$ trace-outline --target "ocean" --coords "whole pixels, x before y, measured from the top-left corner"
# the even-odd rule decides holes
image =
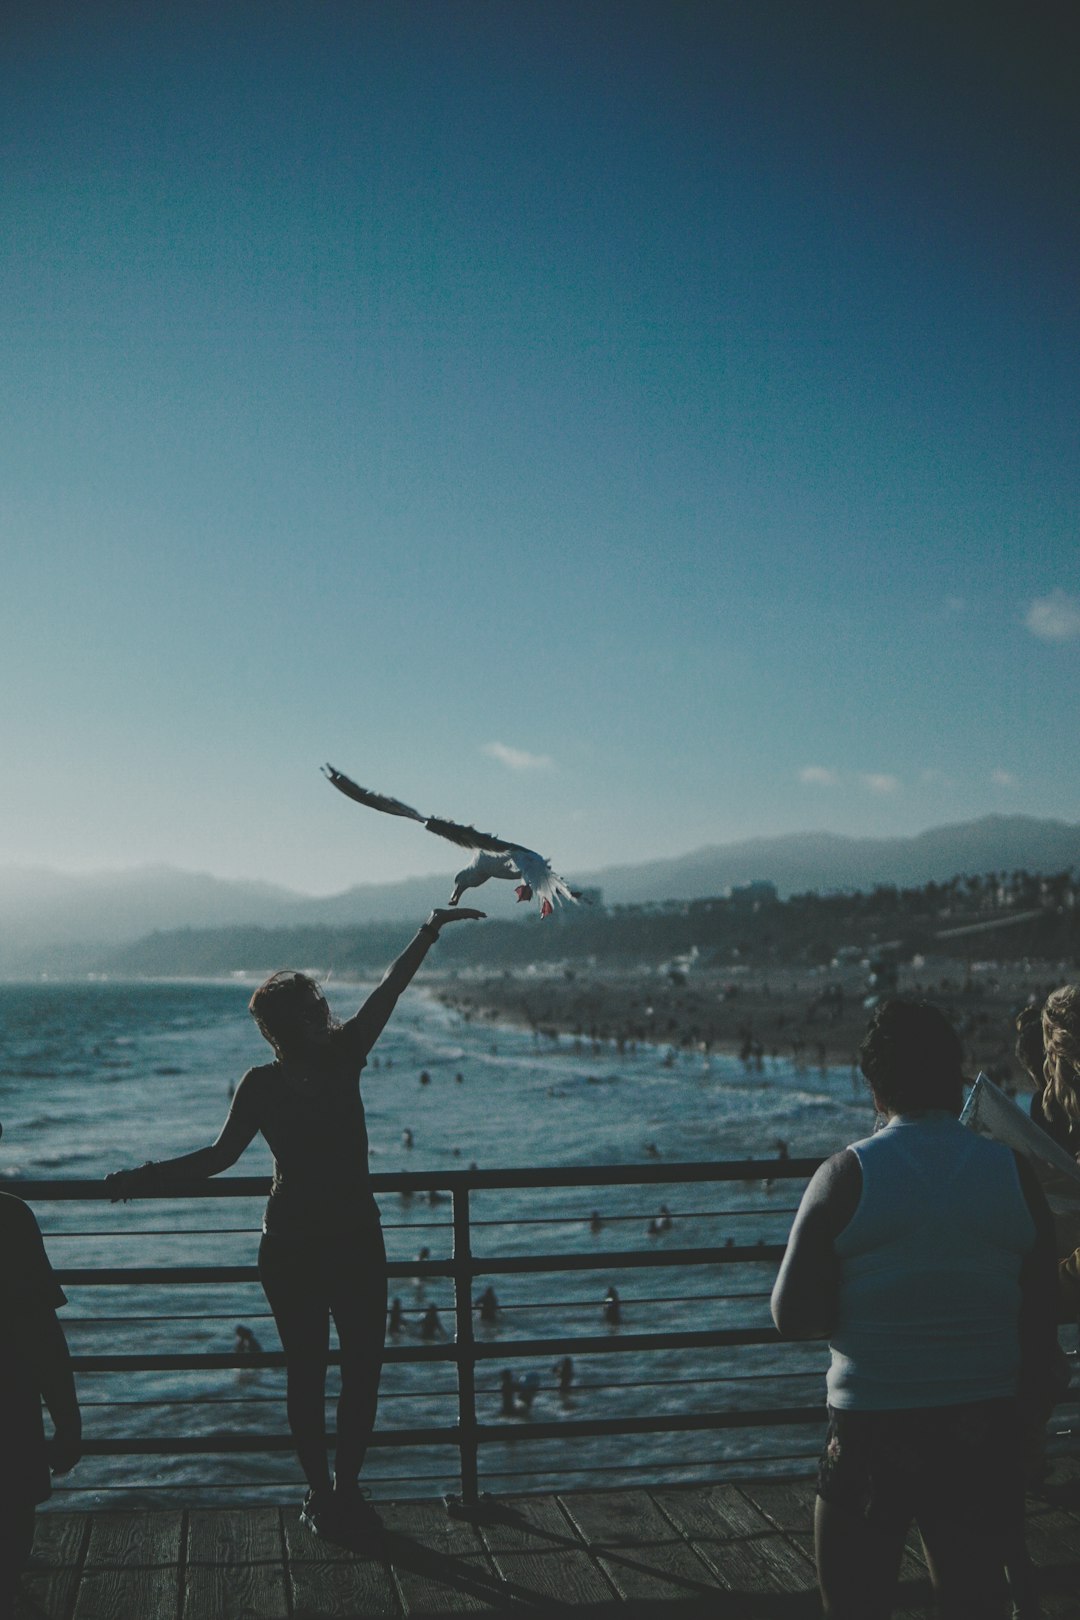
[[[736,1058],[643,1046],[629,1050],[467,1022],[415,986],[401,1000],[363,1075],[373,1171],[430,1171],[769,1158],[782,1140],[792,1157],[824,1155],[873,1128],[866,1087],[848,1069],[795,1069],[784,1059],[747,1067]],[[571,1389],[560,1396],[553,1367],[515,1353],[515,1340],[547,1334],[603,1332],[603,1295],[617,1282],[625,1332],[766,1324],[773,1265],[740,1265],[496,1277],[499,1317],[476,1332],[505,1346],[506,1356],[478,1365],[477,1404],[481,1421],[505,1422],[506,1441],[481,1448],[482,1487],[501,1491],[616,1482],[629,1478],[690,1479],[768,1452],[786,1466],[811,1454],[818,1436],[806,1428],[614,1437],[526,1443],[500,1414],[499,1372],[539,1375],[531,1417],[552,1420],[823,1401],[824,1350],[818,1345],[580,1357]],[[253,983],[225,982],[49,982],[0,985],[0,1187],[17,1192],[20,1178],[88,1178],[203,1146],[217,1136],[238,1077],[268,1052],[245,1008]],[[474,1248],[482,1254],[784,1241],[799,1183],[767,1183],[490,1192],[473,1194]],[[38,1203],[36,1210],[54,1266],[254,1264],[261,1200]],[[212,1287],[71,1287],[61,1316],[73,1353],[231,1352],[237,1323],[248,1327],[267,1351],[280,1347],[258,1284]],[[283,1374],[275,1369],[79,1375],[87,1436],[285,1432]],[[288,1499],[301,1488],[292,1454],[87,1458],[57,1489],[54,1504]],[[430,1363],[385,1368],[378,1424],[387,1429],[455,1421],[454,1368]],[[437,1495],[457,1484],[453,1448],[373,1448],[365,1474],[377,1496]],[[450,1255],[450,1202],[390,1195],[380,1203],[391,1261]],[[402,1343],[417,1336],[422,1312],[433,1302],[452,1330],[450,1282],[401,1278],[391,1282],[403,1311]],[[270,1153],[258,1138],[230,1174],[269,1175]],[[362,1001],[365,987],[329,985],[328,1000],[342,1018]],[[662,1202],[671,1210],[670,1229],[649,1233]]]

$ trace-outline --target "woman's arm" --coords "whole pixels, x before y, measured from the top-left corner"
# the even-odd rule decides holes
[[[471,908],[438,908],[433,910],[405,949],[386,971],[381,981],[359,1010],[343,1027],[345,1038],[361,1056],[366,1054],[375,1043],[393,1012],[399,997],[411,982],[431,947],[439,937],[441,928],[451,923],[469,920],[482,920],[486,914]]]
[[[833,1242],[853,1216],[861,1195],[861,1172],[857,1158],[848,1148],[821,1164],[809,1182],[792,1225],[787,1247],[772,1294],[771,1309],[776,1327],[785,1338],[806,1339],[827,1337],[835,1324],[839,1268]]]
[[[167,1190],[169,1186],[218,1174],[236,1162],[258,1131],[257,1115],[253,1107],[251,1072],[240,1081],[223,1128],[214,1143],[190,1153],[167,1160],[147,1163],[135,1169],[119,1171],[105,1178],[113,1202]]]

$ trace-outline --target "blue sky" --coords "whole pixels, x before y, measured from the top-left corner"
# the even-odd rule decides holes
[[[0,593],[0,861],[82,869],[160,862],[322,891],[446,867],[447,854],[420,830],[351,807],[318,777],[325,758],[373,788],[541,848],[564,873],[800,828],[886,836],[995,811],[1078,818],[1080,633],[1076,107],[1070,10],[907,5],[463,2],[54,5],[14,0],[0,44],[4,592]]]

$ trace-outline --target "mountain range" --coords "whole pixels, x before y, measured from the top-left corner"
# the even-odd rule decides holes
[[[45,971],[81,971],[100,947],[126,943],[154,931],[244,925],[290,927],[411,921],[447,899],[450,884],[445,872],[383,884],[360,884],[334,896],[310,897],[271,883],[227,880],[159,865],[81,875],[11,865],[0,867],[0,975]],[[757,880],[772,881],[781,896],[810,891],[871,889],[879,884],[916,885],[966,874],[1019,870],[1045,874],[1080,867],[1080,824],[1023,816],[990,816],[976,820],[934,828],[913,836],[882,839],[858,838],[822,832],[753,839],[702,848],[680,856],[572,874],[577,885],[601,890],[606,905],[695,899],[723,894],[729,887]],[[511,914],[509,887],[498,884],[489,904],[493,915]]]

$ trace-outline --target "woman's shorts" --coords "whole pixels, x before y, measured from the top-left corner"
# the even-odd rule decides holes
[[[829,1407],[829,1428],[819,1467],[817,1491],[823,1500],[856,1516],[883,1533],[905,1532],[913,1520],[923,1527],[936,1524],[964,1529],[980,1535],[1009,1535],[1023,1525],[1024,1499],[1019,1420],[1014,1400],[1006,1399],[939,1407],[889,1411],[852,1411]]]

